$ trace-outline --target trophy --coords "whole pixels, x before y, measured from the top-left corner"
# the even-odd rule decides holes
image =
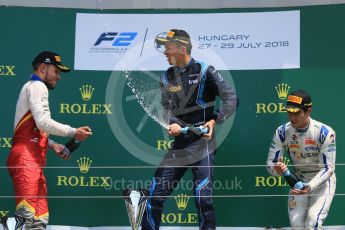
[[[144,189],[139,189],[139,191],[127,189],[123,191],[123,194],[125,198],[125,202],[128,215],[132,230],[138,230],[141,225],[142,218],[145,210],[146,209],[146,205],[149,193],[148,190]]]

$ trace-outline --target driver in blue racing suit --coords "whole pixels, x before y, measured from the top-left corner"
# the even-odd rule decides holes
[[[193,59],[190,55],[192,46],[188,33],[182,30],[173,29],[168,32],[166,37],[156,37],[156,43],[165,47],[164,53],[171,67],[161,75],[162,104],[169,119],[168,134],[175,137],[174,144],[165,156],[155,173],[149,190],[150,196],[147,203],[147,207],[142,220],[142,230],[155,230],[159,229],[164,203],[167,198],[172,192],[186,171],[191,168],[193,176],[195,201],[199,216],[199,229],[216,229],[214,208],[212,198],[214,157],[216,149],[214,127],[216,123],[221,123],[235,112],[238,102],[236,95],[233,89],[223,78],[215,68],[204,63]],[[190,133],[183,134],[180,129],[187,126],[201,126],[208,128],[208,133],[202,136]],[[223,102],[218,111],[214,111],[215,100],[218,95]]]

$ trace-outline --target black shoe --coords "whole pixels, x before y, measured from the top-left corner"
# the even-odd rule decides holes
[[[2,225],[4,230],[9,230],[7,223],[8,217],[7,215],[6,215],[2,217],[1,216],[0,221]]]
[[[15,216],[16,223],[15,228],[15,230],[21,230],[24,225],[26,220],[24,219],[26,218],[16,215]]]

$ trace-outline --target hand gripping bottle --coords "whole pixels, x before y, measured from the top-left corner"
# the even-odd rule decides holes
[[[286,181],[290,186],[291,188],[296,189],[302,190],[304,187],[303,183],[302,182],[299,177],[288,169],[282,173]]]
[[[64,155],[68,157],[68,158],[71,157],[71,153],[77,149],[79,147],[80,143],[79,141],[74,138],[73,138],[66,142],[66,143],[64,147],[60,153],[62,155]]]
[[[79,147],[80,143],[80,142],[74,138],[70,139],[65,145],[65,147],[67,147],[71,153],[72,152],[74,151]]]

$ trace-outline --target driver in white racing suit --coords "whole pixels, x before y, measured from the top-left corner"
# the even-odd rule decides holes
[[[92,135],[91,129],[87,126],[76,128],[58,122],[52,119],[49,106],[48,95],[48,89],[54,89],[57,83],[60,79],[60,72],[69,72],[70,69],[61,63],[61,58],[58,54],[48,51],[43,51],[34,58],[33,63],[33,73],[30,77],[29,81],[24,85],[19,95],[16,107],[12,147],[7,162],[9,173],[12,178],[16,200],[16,208],[15,215],[16,223],[15,230],[21,230],[25,223],[25,230],[33,229],[38,230],[46,229],[49,217],[46,179],[44,175],[44,169],[46,165],[46,156],[48,147],[51,147],[55,152],[59,154],[63,153],[64,146],[56,143],[48,138],[49,135],[53,135],[69,137],[74,137],[77,141],[82,141]],[[68,155],[62,154],[61,157],[68,159]]]
[[[296,175],[300,178],[304,186],[303,190],[293,189],[290,190],[288,201],[288,211],[290,222],[292,229],[322,229],[323,223],[327,216],[335,193],[336,183],[335,167],[336,149],[336,138],[334,130],[330,127],[322,123],[310,118],[312,103],[311,98],[308,93],[302,90],[298,90],[291,93],[288,97],[287,103],[285,108],[288,113],[289,122],[279,127],[275,133],[269,151],[267,162],[267,169],[271,175],[278,176],[288,169],[282,161],[284,153],[287,152],[292,161]]]

